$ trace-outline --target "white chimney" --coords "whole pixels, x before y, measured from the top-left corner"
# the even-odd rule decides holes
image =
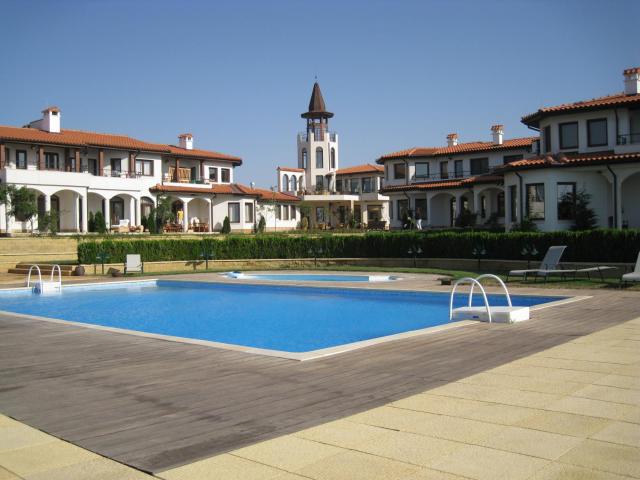
[[[625,95],[636,95],[640,94],[640,67],[625,69],[624,72]]]
[[[60,122],[61,112],[59,108],[55,106],[50,106],[42,111],[43,117],[39,124],[39,128],[44,131],[51,133],[60,133]]]
[[[179,147],[184,149],[191,150],[193,149],[193,135],[189,133],[185,133],[178,136],[179,140]]]
[[[456,133],[451,133],[447,135],[447,143],[448,147],[456,146],[458,143],[458,134]]]
[[[502,145],[503,143],[504,127],[505,126],[498,124],[491,126],[491,130],[493,139],[493,143],[496,145]]]

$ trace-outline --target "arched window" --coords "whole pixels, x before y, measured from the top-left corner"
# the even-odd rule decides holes
[[[295,176],[293,175],[291,176],[290,187],[291,191],[297,191],[297,180]]]
[[[302,163],[301,168],[306,169],[307,167],[307,150],[305,149],[303,149],[301,153]]]
[[[330,157],[331,168],[334,169],[336,168],[336,161],[335,152],[335,148],[331,148]]]
[[[319,146],[316,150],[316,168],[323,168],[323,149],[320,147]]]
[[[141,215],[144,217],[148,217],[151,213],[154,203],[152,199],[148,197],[141,197],[140,203],[141,207]]]
[[[284,174],[282,178],[282,191],[289,191],[289,176],[286,174]]]

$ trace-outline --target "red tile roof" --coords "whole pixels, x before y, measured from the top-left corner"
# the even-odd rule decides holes
[[[261,200],[271,200],[275,197],[276,201],[287,202],[297,202],[301,199],[293,195],[279,192],[274,192],[265,189],[253,188],[240,184],[212,184],[208,186],[199,187],[187,185],[178,185],[158,184],[150,188],[151,191],[155,192],[197,194],[208,195],[214,194],[256,197]]]
[[[161,153],[174,156],[223,160],[241,164],[241,158],[213,151],[203,150],[187,150],[172,145],[158,144],[146,142],[124,135],[98,133],[78,130],[62,129],[60,133],[52,133],[33,128],[5,126],[0,126],[0,141],[7,141],[24,142],[82,148],[87,147],[129,150],[137,150]]]
[[[612,151],[603,151],[605,152],[582,153],[551,155],[544,156],[520,160],[498,167],[499,172],[504,172],[516,170],[527,169],[557,167],[566,167],[614,163],[640,162],[640,152],[621,154],[616,154]]]
[[[384,172],[384,168],[380,166],[376,165],[369,164],[360,165],[336,170],[336,174],[341,175],[349,174],[366,173],[380,173]]]
[[[525,125],[535,126],[539,126],[539,120],[550,115],[580,111],[592,110],[608,108],[625,105],[640,105],[640,95],[626,95],[623,93],[616,94],[600,97],[588,100],[569,103],[548,107],[544,107],[531,114],[523,116],[521,120]]]
[[[522,137],[524,138],[505,139],[502,144],[495,144],[492,142],[475,142],[461,143],[455,146],[437,147],[418,147],[395,152],[381,156],[376,163],[382,163],[386,160],[403,158],[422,157],[431,157],[464,153],[475,153],[515,149],[520,149],[529,147],[539,137]]]
[[[383,194],[390,192],[424,190],[434,190],[454,188],[468,188],[476,184],[493,183],[498,183],[502,182],[503,178],[501,175],[481,175],[462,179],[457,179],[433,181],[429,182],[408,184],[409,185],[385,186],[379,192]]]
[[[278,166],[277,169],[279,170],[297,172],[305,172],[305,170],[300,168],[286,167],[282,167]]]

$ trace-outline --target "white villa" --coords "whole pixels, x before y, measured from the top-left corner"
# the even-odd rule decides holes
[[[37,192],[39,214],[55,209],[59,214],[60,232],[88,232],[88,212],[103,212],[108,228],[119,231],[139,231],[142,217],[148,215],[160,196],[171,197],[176,222],[164,228],[171,231],[210,232],[220,230],[225,216],[229,217],[232,231],[251,231],[260,215],[265,216],[268,230],[288,230],[296,228],[299,214],[297,197],[288,194],[258,189],[234,183],[234,171],[243,161],[238,157],[212,151],[195,149],[193,135],[185,134],[179,136],[177,145],[149,143],[123,135],[104,134],[61,128],[61,110],[54,106],[42,111],[43,117],[23,127],[0,126],[0,181],[19,187],[26,187]],[[30,223],[20,218],[10,218],[7,226],[4,213],[5,206],[0,206],[0,230],[17,232],[30,230]]]
[[[328,112],[319,86],[317,81],[313,87],[308,111],[300,115],[306,119],[306,131],[298,134],[297,139],[298,166],[294,168],[278,167],[278,192],[299,196],[303,203],[310,207],[310,223],[317,228],[332,228],[348,226],[350,219],[358,227],[385,229],[388,224],[388,198],[379,193],[383,172],[380,166],[368,164],[339,169],[339,141],[338,134],[328,130],[328,120],[333,117],[333,113]]]
[[[640,67],[624,70],[624,92],[594,99],[544,108],[522,118],[523,123],[540,135],[532,137],[505,139],[503,125],[493,125],[491,129],[492,141],[459,143],[457,133],[447,135],[447,146],[413,148],[381,156],[376,162],[384,166],[385,184],[380,192],[390,197],[391,228],[402,228],[402,220],[408,211],[426,227],[450,227],[463,209],[476,214],[476,224],[503,224],[507,230],[527,217],[543,231],[567,229],[573,224],[571,209],[564,208],[560,200],[568,193],[585,192],[592,196],[590,206],[595,210],[599,227],[640,228],[640,95]]]

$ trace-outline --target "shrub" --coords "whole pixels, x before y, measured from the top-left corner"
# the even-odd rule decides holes
[[[231,228],[230,221],[228,216],[225,216],[222,227],[221,232],[223,234],[228,234],[231,232]]]
[[[94,217],[95,227],[95,231],[101,234],[105,234],[107,231],[105,219],[103,213],[100,211],[96,212],[96,213]]]
[[[463,209],[455,220],[455,227],[472,227],[476,225],[477,214],[467,209]]]
[[[258,223],[257,229],[258,233],[264,233],[266,228],[266,221],[264,217],[265,216],[260,216],[260,219]]]
[[[284,236],[267,234],[256,236],[231,236],[220,239],[213,238],[197,239],[108,240],[101,242],[89,240],[78,244],[78,258],[83,263],[94,263],[96,253],[101,249],[110,254],[111,261],[122,262],[127,253],[139,253],[146,261],[197,260],[203,250],[203,242],[216,259],[286,258],[313,258],[315,252],[322,251],[318,256],[329,258],[410,258],[409,249],[420,247],[425,258],[475,258],[474,247],[481,245],[486,252],[485,259],[523,260],[523,247],[535,244],[539,260],[551,245],[568,245],[563,260],[568,261],[631,262],[635,260],[640,239],[640,229],[615,230],[611,229],[598,229],[586,231],[533,232],[435,232],[431,231],[387,232],[375,232],[359,235]]]
[[[50,210],[50,211],[38,216],[38,228],[39,232],[44,234],[47,233],[51,235],[56,235],[59,231],[59,212],[54,210]]]
[[[300,229],[303,230],[308,230],[309,228],[309,222],[308,217],[305,216],[301,218],[300,223]]]
[[[95,221],[94,214],[93,212],[89,212],[88,220],[87,224],[89,225],[87,227],[89,232],[95,232],[96,230],[96,225]]]

